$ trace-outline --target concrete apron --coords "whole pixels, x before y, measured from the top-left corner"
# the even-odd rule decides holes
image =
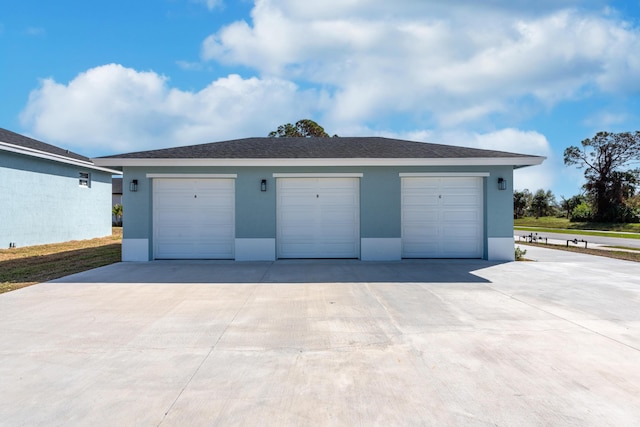
[[[640,418],[640,270],[639,264],[529,247],[527,256],[540,261],[495,264],[484,261],[437,260],[370,263],[355,261],[280,261],[273,263],[183,262],[122,263],[0,295],[0,379],[0,420],[7,425],[416,425],[635,425]]]

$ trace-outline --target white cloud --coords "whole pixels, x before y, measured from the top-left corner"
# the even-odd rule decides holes
[[[445,135],[447,139],[446,143],[464,146],[548,157],[541,165],[514,170],[514,188],[520,190],[527,188],[533,191],[540,188],[547,189],[551,188],[556,181],[559,168],[558,160],[554,155],[549,142],[544,135],[534,131],[526,131],[510,128],[482,134],[476,133],[450,133]]]
[[[609,129],[613,126],[619,125],[627,122],[634,119],[629,113],[625,112],[599,111],[586,118],[583,122],[587,126],[598,129]]]
[[[301,91],[292,83],[275,78],[263,79],[254,78],[244,79],[236,74],[217,79],[199,92],[183,91],[170,87],[168,79],[153,72],[141,72],[115,64],[111,64],[91,69],[80,74],[66,85],[46,78],[39,87],[31,93],[28,103],[21,116],[21,120],[34,136],[54,144],[59,142],[85,155],[97,155],[200,143],[232,138],[265,135],[280,124],[312,115],[321,96],[312,91]]]
[[[179,60],[175,63],[182,69],[188,71],[199,71],[203,69],[203,64],[199,62],[192,62],[183,60]]]
[[[475,1],[429,2],[410,0],[387,2],[364,0],[305,2],[290,0],[256,0],[251,22],[238,21],[224,27],[203,41],[202,59],[251,67],[261,74],[331,87],[334,94],[334,105],[328,114],[335,120],[354,121],[379,117],[389,113],[407,113],[420,112],[429,116],[440,126],[451,127],[477,122],[495,114],[509,115],[513,99],[533,99],[545,107],[563,100],[580,98],[587,89],[613,92],[640,90],[640,59],[628,53],[640,51],[640,33],[637,29],[611,15],[568,8],[589,3],[574,1],[510,2],[498,0],[480,3]]]
[[[192,0],[193,2],[203,4],[211,11],[217,8],[223,7],[224,3],[223,0]]]
[[[521,190],[526,188],[534,191],[540,188],[550,189],[558,177],[558,172],[564,168],[554,154],[549,142],[544,135],[534,131],[527,131],[511,128],[507,128],[491,132],[483,133],[459,131],[419,130],[400,132],[380,132],[380,136],[426,142],[516,153],[543,156],[548,158],[540,165],[518,169],[514,171],[514,189]]]

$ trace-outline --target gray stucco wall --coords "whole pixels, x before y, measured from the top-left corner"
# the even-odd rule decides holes
[[[14,242],[17,247],[86,239],[111,235],[111,174],[92,169],[1,151],[0,156],[0,203],[3,207],[0,211],[0,247],[8,248],[10,242]],[[91,176],[91,188],[84,188],[79,186],[79,172],[89,172]]]
[[[455,173],[466,172],[489,173],[484,182],[485,211],[484,216],[486,238],[513,236],[512,191],[513,171],[511,166],[485,167],[481,166],[467,167],[451,167],[145,167],[125,167],[123,188],[124,224],[124,239],[149,239],[149,249],[151,254],[152,241],[152,179],[146,178],[147,173],[166,174],[237,174],[236,185],[236,238],[276,238],[276,198],[274,173],[363,173],[360,183],[361,238],[401,238],[401,182],[400,173]],[[498,191],[497,177],[506,178],[508,185],[507,191]],[[129,191],[129,182],[136,178],[139,184],[138,191],[134,193]],[[267,179],[268,192],[260,192],[261,179]]]

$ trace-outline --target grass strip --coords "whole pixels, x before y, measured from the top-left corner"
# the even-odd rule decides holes
[[[517,242],[518,245],[539,247],[557,250],[600,256],[622,260],[637,262],[640,262],[640,252],[611,251],[577,247],[568,247],[560,245],[548,244],[537,244],[533,243]]]
[[[616,245],[610,246],[606,245],[608,246],[602,246],[602,247],[614,249],[621,249],[629,251],[639,251],[640,253],[640,248],[634,247],[620,246]]]
[[[121,228],[114,228],[113,235],[101,238],[79,241],[74,241],[57,244],[41,245],[20,248],[0,250],[0,293],[6,292],[99,267],[121,261]]]
[[[588,231],[593,230],[612,232],[621,232],[640,233],[640,223],[608,223],[586,222],[570,222],[568,218],[548,217],[542,217],[538,218],[530,217],[519,218],[514,220],[515,227],[536,227],[553,229],[574,230],[584,230]]]
[[[640,239],[640,234],[634,233],[603,232],[597,231],[590,231],[575,229],[561,229],[557,228],[535,227],[518,226],[514,226],[514,229],[520,231],[528,231],[542,233],[559,233],[577,235],[595,236],[608,237],[632,239]]]

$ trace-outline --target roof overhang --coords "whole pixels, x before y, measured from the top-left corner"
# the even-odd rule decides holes
[[[183,167],[187,166],[200,167],[259,167],[308,166],[324,167],[331,166],[462,166],[511,166],[518,168],[542,164],[546,157],[539,156],[519,156],[517,157],[464,158],[247,158],[243,159],[235,158],[199,158],[195,159],[175,158],[98,158],[92,159],[96,165],[112,167],[155,167],[178,166]]]
[[[71,158],[55,154],[29,148],[7,143],[0,141],[0,151],[5,151],[57,162],[86,168],[121,175],[121,171],[100,167],[94,163]]]

